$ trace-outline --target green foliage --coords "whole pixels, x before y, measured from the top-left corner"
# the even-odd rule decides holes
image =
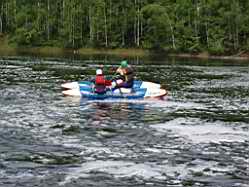
[[[165,12],[166,10],[161,6],[157,4],[146,5],[142,10],[142,14],[147,26],[146,29],[146,30],[148,34],[146,40],[146,45],[150,48],[160,48],[164,44],[166,39],[164,36],[166,36],[167,25],[165,21],[166,19]]]
[[[35,1],[25,0],[2,0],[0,3],[0,32],[8,34],[11,42],[17,45],[38,46],[54,46],[70,48],[92,47],[109,48],[136,47],[150,49],[161,49],[178,51],[183,52],[195,52],[208,51],[215,54],[230,53],[249,49],[249,1],[235,0],[221,1],[207,0],[203,1],[199,0],[184,0],[180,1],[170,0],[97,0],[39,0]]]

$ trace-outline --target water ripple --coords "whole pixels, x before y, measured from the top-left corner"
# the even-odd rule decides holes
[[[248,89],[249,75],[248,66],[239,64],[223,66],[214,63],[206,64],[201,63],[197,65],[187,61],[171,62],[167,60],[162,62],[154,61],[146,62],[146,66],[141,62],[132,62],[137,70],[137,77],[144,80],[158,82],[169,91],[169,95],[163,100],[107,100],[98,102],[75,98],[62,97],[60,84],[69,80],[86,80],[92,77],[96,68],[101,64],[106,63],[105,72],[111,73],[110,68],[117,67],[118,62],[114,59],[109,62],[105,59],[98,60],[28,59],[6,59],[0,61],[0,172],[0,186],[143,186],[239,186],[243,187],[248,186],[249,170],[249,116]]]

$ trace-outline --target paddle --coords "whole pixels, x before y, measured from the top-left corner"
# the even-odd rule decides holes
[[[116,85],[114,86],[116,87],[117,84],[118,86],[118,82],[117,81],[119,78],[114,77],[118,75],[117,74],[120,72],[116,71],[115,71],[114,75],[111,76],[114,78],[109,79],[112,81],[110,82],[115,82]],[[120,87],[118,88],[120,93],[122,94],[121,88]],[[114,71],[114,69],[112,66],[111,69],[112,67],[111,71]],[[119,66],[118,69],[122,67],[120,66]],[[103,66],[100,67],[103,69]],[[112,90],[111,88],[110,90]],[[121,78],[120,77],[120,79],[121,79]]]
[[[114,78],[111,80],[113,81],[117,84],[114,86],[118,85],[117,80],[118,79]],[[123,95],[123,94],[120,87],[118,87],[120,94]],[[114,77],[119,73],[116,71],[115,72],[113,76]],[[120,66],[119,66],[118,69],[122,67]]]

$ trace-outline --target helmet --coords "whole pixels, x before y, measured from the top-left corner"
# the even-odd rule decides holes
[[[97,69],[96,71],[96,75],[102,75],[103,73],[101,69]]]
[[[125,60],[124,59],[121,63],[121,66],[122,68],[126,68],[128,65],[127,61]]]

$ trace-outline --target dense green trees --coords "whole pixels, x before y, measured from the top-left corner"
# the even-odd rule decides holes
[[[104,47],[109,48],[134,47],[156,49],[162,49],[185,52],[192,52],[209,51],[215,53],[231,53],[249,49],[249,1],[239,0],[228,0],[224,1],[216,0],[0,0],[0,34],[4,34],[8,36],[9,41],[14,44],[29,46],[54,46],[74,48],[87,47]]]

